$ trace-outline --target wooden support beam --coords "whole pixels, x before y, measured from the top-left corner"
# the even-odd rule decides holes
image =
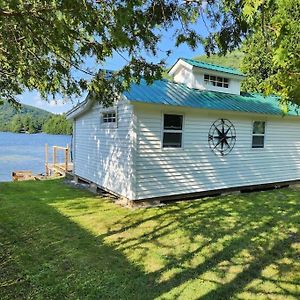
[[[67,174],[68,169],[68,165],[69,153],[69,146],[67,143],[67,147],[65,149],[65,171]]]
[[[49,175],[48,160],[48,145],[46,142],[45,147],[45,175],[47,176]]]
[[[57,147],[55,146],[53,146],[53,164],[54,168],[57,162],[56,157],[57,159]]]

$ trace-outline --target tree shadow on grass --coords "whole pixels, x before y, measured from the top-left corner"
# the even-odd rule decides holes
[[[58,182],[42,183],[29,183],[1,185],[6,195],[0,197],[0,238],[3,264],[8,271],[0,279],[0,295],[3,299],[18,295],[22,298],[34,297],[45,298],[124,299],[173,299],[177,298],[190,299],[231,299],[242,293],[248,293],[244,297],[260,295],[296,299],[300,292],[296,289],[300,284],[295,278],[284,277],[294,266],[279,261],[284,257],[288,257],[292,265],[297,259],[297,252],[291,250],[293,246],[299,242],[299,200],[293,191],[260,193],[250,195],[213,198],[200,201],[177,203],[161,208],[130,211],[98,198],[94,198],[88,193],[62,185]],[[277,286],[270,290],[250,285],[255,280],[266,280]],[[264,278],[262,272],[271,265],[276,269],[276,276],[271,274]]]
[[[274,258],[277,259],[281,258],[283,254],[281,249],[289,249],[295,240],[291,237],[288,237],[283,240],[279,240],[272,248],[267,250],[253,261],[241,272],[232,280],[213,290],[198,299],[208,300],[211,299],[232,299],[233,296],[241,292],[243,292],[245,287],[249,284],[256,278],[261,278],[261,274],[264,269],[271,264],[274,263]],[[300,294],[297,292],[293,292],[289,290],[284,290],[282,289],[281,293],[277,293],[277,296],[282,296],[282,298],[289,296],[295,296],[295,300]],[[259,288],[258,290],[253,289],[248,292],[252,294],[252,296],[258,296],[259,292]]]
[[[269,283],[272,279],[272,275],[266,278],[262,277],[261,273],[270,265],[280,270],[279,260],[292,251],[292,247],[299,244],[300,240],[298,231],[300,218],[299,209],[299,198],[290,190],[286,190],[225,197],[207,199],[202,202],[177,203],[159,211],[158,215],[159,221],[152,229],[138,238],[134,236],[121,238],[115,242],[115,246],[125,251],[129,246],[132,250],[142,248],[144,254],[151,250],[151,244],[158,244],[158,247],[167,247],[171,249],[163,266],[150,274],[160,283],[157,287],[157,297],[196,299],[230,299],[235,295],[248,290],[247,284],[258,279]],[[300,296],[300,269],[298,264],[298,269],[294,268],[298,274],[298,279],[289,280],[290,287],[286,289],[279,285],[275,287],[257,289],[256,294],[264,297],[275,296],[279,298],[290,296],[294,299]],[[191,250],[185,251],[178,255],[175,249],[182,246],[179,241],[178,245],[163,238],[169,236],[180,227],[190,243],[199,235],[205,239]],[[141,225],[140,220],[132,222],[127,218],[123,224],[127,231],[134,233],[135,229]],[[280,281],[294,266],[286,265],[286,272],[277,277],[275,281]],[[155,220],[155,216],[148,217],[147,213],[141,212],[142,218],[146,222]],[[300,252],[294,251],[290,260],[296,262]],[[162,275],[174,270],[173,274],[165,279]],[[115,235],[121,233],[112,229],[109,233]],[[186,215],[184,211],[190,211]]]
[[[147,290],[153,286],[153,282],[137,267],[130,263],[122,253],[104,244],[102,238],[96,237],[64,215],[60,213],[51,206],[55,202],[82,201],[89,198],[90,194],[78,192],[69,193],[60,188],[63,194],[49,190],[42,190],[43,184],[36,184],[38,188],[33,189],[31,184],[16,185],[14,191],[7,192],[8,196],[2,204],[0,228],[1,236],[1,263],[8,271],[1,275],[0,294],[0,299],[25,298],[62,299],[66,298],[87,299],[148,299],[153,298]],[[22,198],[14,199],[18,192]],[[31,189],[24,193],[26,186]],[[3,211],[9,207],[7,212]],[[141,294],[145,293],[145,297]]]

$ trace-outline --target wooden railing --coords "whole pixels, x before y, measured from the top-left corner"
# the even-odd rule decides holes
[[[66,147],[56,146],[52,146],[52,163],[49,162],[49,147],[47,143],[45,146],[45,172],[47,177],[53,173],[58,173],[64,176],[67,172],[72,170],[72,165],[70,162],[70,149],[68,143]],[[63,160],[62,162],[58,160],[58,155],[59,151],[63,151]]]

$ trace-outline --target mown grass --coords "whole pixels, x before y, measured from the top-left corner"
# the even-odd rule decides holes
[[[300,299],[300,191],[296,189],[284,189],[272,191],[203,199],[198,201],[180,202],[173,203],[161,208],[131,210],[117,206],[108,199],[97,197],[85,191],[71,188],[59,180],[53,181],[5,183],[0,184],[0,299],[182,299]]]

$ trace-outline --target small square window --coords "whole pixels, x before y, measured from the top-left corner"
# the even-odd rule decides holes
[[[116,115],[115,111],[111,112],[106,112],[102,113],[102,122],[105,123],[115,123],[116,121]]]

